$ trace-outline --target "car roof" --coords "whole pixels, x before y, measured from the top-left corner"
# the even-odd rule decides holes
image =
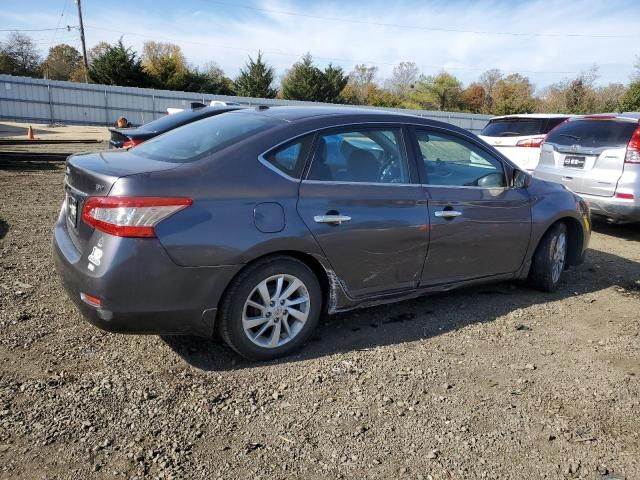
[[[553,118],[566,118],[573,117],[577,116],[573,114],[541,113],[534,114],[512,114],[492,117],[490,120],[504,119],[517,118],[540,118],[544,119]]]
[[[625,112],[623,113],[604,113],[584,115],[578,116],[572,120],[588,119],[618,120],[640,122],[640,112]]]
[[[363,116],[372,117],[370,116],[388,117],[391,122],[394,119],[409,118],[415,120],[423,117],[414,115],[379,109],[369,108],[338,106],[270,106],[257,106],[255,111],[267,116],[290,122],[314,117],[327,116],[338,116],[342,115],[352,117]]]

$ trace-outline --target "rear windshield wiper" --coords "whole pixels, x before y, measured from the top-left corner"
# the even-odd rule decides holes
[[[581,140],[582,137],[577,137],[579,136],[563,133],[558,133],[559,136],[562,136],[572,138],[578,141]]]

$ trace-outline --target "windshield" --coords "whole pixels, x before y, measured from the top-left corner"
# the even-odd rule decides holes
[[[578,145],[584,147],[598,148],[603,147],[610,147],[617,148],[626,147],[637,125],[635,122],[608,120],[574,120],[566,123],[553,130],[544,142],[562,146]]]
[[[218,115],[200,120],[175,129],[141,144],[131,150],[134,154],[150,159],[175,163],[186,163],[195,161],[207,155],[220,150],[232,144],[280,124],[277,120],[256,114],[230,113],[223,115]]]
[[[491,120],[484,128],[481,133],[482,136],[497,137],[517,136],[538,135],[543,133],[543,126],[546,120],[542,118],[504,118]]]

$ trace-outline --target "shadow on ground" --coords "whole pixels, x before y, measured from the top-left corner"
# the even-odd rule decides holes
[[[9,230],[9,226],[4,220],[0,219],[0,239],[2,239],[5,237]]]
[[[593,228],[596,232],[612,236],[630,241],[640,241],[640,223],[617,224],[604,221],[606,220],[595,219],[593,222]]]
[[[640,264],[612,254],[594,250],[589,252],[585,263],[566,272],[558,291],[550,294],[533,290],[519,282],[507,282],[463,289],[445,294],[432,295],[393,304],[353,311],[332,316],[324,316],[312,338],[298,353],[269,363],[273,365],[332,355],[341,352],[375,348],[381,346],[415,341],[432,337],[476,323],[490,322],[517,309],[602,290],[614,286],[622,287],[640,296]],[[162,338],[173,351],[194,367],[205,370],[224,370],[249,368],[259,365],[242,359],[219,340],[213,340],[191,337],[166,336]]]
[[[9,159],[0,158],[0,170],[11,171],[55,171],[64,168],[65,162],[63,161],[51,161],[35,160],[17,157]]]

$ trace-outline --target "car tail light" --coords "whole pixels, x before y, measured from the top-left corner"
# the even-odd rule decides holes
[[[80,293],[81,300],[88,304],[89,305],[97,308],[101,307],[102,303],[101,299],[98,298],[94,296],[84,293]]]
[[[619,193],[619,192],[615,194],[615,198],[627,200],[632,200],[634,199],[634,195],[630,193]]]
[[[540,147],[545,138],[544,136],[540,136],[542,137],[537,137],[526,139],[521,140],[516,143],[516,146],[521,147]]]
[[[131,148],[141,143],[143,143],[144,140],[140,139],[129,139],[122,143],[122,148],[127,148],[125,149]]]
[[[175,213],[191,205],[193,201],[189,198],[161,197],[89,197],[83,207],[82,218],[85,222],[100,231],[122,237],[137,237],[150,238],[155,237],[154,227],[160,222]]]
[[[627,150],[625,158],[625,163],[634,164],[640,164],[640,124],[635,130],[627,146]]]

